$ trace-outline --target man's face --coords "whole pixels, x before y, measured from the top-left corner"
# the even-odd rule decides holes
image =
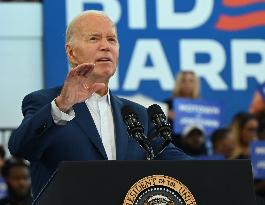
[[[109,79],[115,72],[118,60],[119,46],[116,31],[114,26],[111,21],[107,18],[101,15],[93,14],[89,14],[81,17],[76,23],[72,45],[71,45],[73,53],[73,64],[78,65],[84,63],[94,63],[95,67],[92,73],[95,78],[104,79]]]
[[[22,197],[26,196],[29,192],[30,191],[31,183],[30,176],[28,168],[20,166],[16,166],[11,168],[8,175],[6,179],[10,191],[18,197]]]

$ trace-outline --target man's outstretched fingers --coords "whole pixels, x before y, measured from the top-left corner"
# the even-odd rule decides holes
[[[75,68],[74,69],[77,74],[77,75],[81,76],[85,76],[85,75],[93,70],[94,66],[94,64],[90,63],[84,63],[79,65]]]

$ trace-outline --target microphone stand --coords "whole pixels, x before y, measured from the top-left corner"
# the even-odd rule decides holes
[[[149,140],[146,138],[147,137],[141,134],[138,135],[137,133],[134,138],[145,151],[146,153],[147,160],[153,160],[155,158],[154,151],[151,145],[150,144]]]
[[[144,150],[147,152],[147,160],[153,160],[155,157],[153,147],[152,149],[151,145],[145,145],[148,147]]]
[[[154,151],[151,145],[151,143],[147,136],[144,135],[144,128],[143,126],[138,119],[137,114],[128,106],[124,106],[122,109],[122,114],[123,120],[125,123],[127,127],[127,131],[129,135],[130,136],[135,140],[137,141],[141,148],[142,147],[145,151],[147,156],[147,160],[152,160],[155,158]]]
[[[172,140],[171,136],[172,130],[172,126],[167,122],[166,117],[160,106],[156,104],[152,104],[154,105],[149,106],[147,110],[149,117],[153,123],[154,125],[153,129],[148,137],[148,138],[150,142],[154,139],[159,137],[163,139],[163,143],[162,144],[159,148],[158,151],[155,156],[157,156],[162,153]]]
[[[151,144],[151,140],[152,141],[156,139],[162,138],[163,140],[163,142],[161,142],[161,146],[158,147],[160,148],[155,150],[157,150],[155,154],[154,153],[154,157],[156,157],[164,151],[165,149],[171,142],[172,141],[171,138],[165,139],[164,139],[161,137],[159,132],[154,128],[153,128],[148,136],[148,139]],[[152,147],[153,153],[154,151]]]

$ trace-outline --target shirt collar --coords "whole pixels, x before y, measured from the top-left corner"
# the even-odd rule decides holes
[[[94,93],[90,96],[92,97],[90,97],[85,101],[88,102],[97,101],[95,102],[103,101],[107,102],[110,106],[111,104],[110,95],[109,88],[108,91],[106,95],[102,96],[98,95],[100,94]]]

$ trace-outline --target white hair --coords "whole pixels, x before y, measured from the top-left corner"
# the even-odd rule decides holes
[[[111,19],[104,12],[96,10],[87,10],[81,13],[72,20],[67,27],[66,32],[66,40],[65,38],[66,44],[71,44],[73,41],[75,30],[75,25],[78,20],[82,17],[90,14],[94,14],[100,16],[102,16],[109,20],[113,25],[115,28],[116,31],[116,27]]]

